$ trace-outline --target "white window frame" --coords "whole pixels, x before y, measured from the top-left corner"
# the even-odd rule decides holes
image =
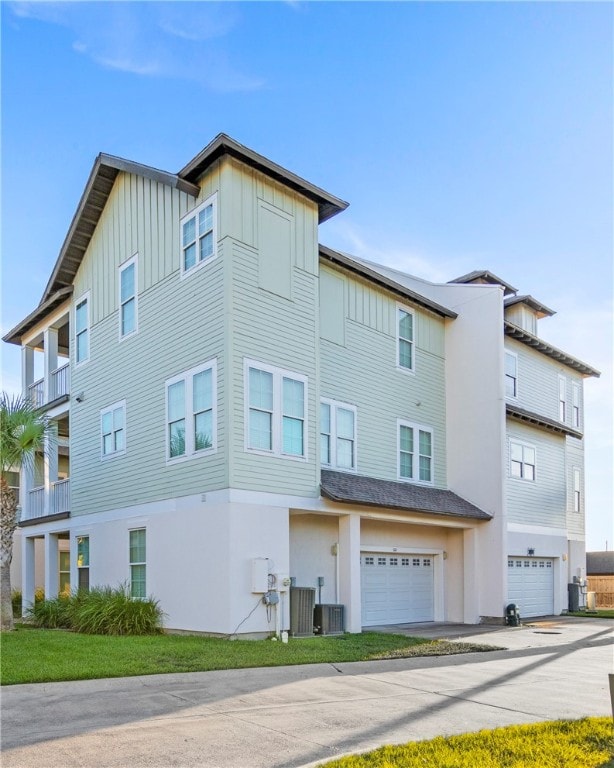
[[[127,449],[127,435],[126,412],[126,400],[122,400],[100,410],[100,457],[102,461],[108,460],[125,454]],[[103,428],[103,424],[104,416],[110,413],[113,419],[114,412],[118,410],[122,411],[123,424],[122,428],[123,436],[123,447],[109,452],[105,454],[104,447],[104,438],[105,434],[110,434],[114,436],[119,430],[112,429],[111,433],[104,433]]]
[[[128,555],[129,571],[130,575],[129,579],[130,589],[130,594],[132,599],[147,599],[147,529],[144,525],[128,529]],[[131,561],[130,546],[131,533],[142,531],[145,533],[145,560],[141,561]],[[142,566],[145,570],[145,595],[136,597],[132,594],[133,590],[132,566]]]
[[[509,461],[508,468],[509,476],[512,480],[516,480],[524,482],[536,482],[537,476],[537,463],[538,459],[536,446],[518,439],[510,438],[508,447],[509,451]],[[516,445],[522,449],[522,454],[523,458],[521,464],[521,475],[517,476],[512,473],[512,445]],[[534,453],[534,465],[525,460],[524,453],[525,449],[532,450]],[[525,477],[525,466],[533,466],[533,478]],[[513,463],[518,463],[515,459]]]
[[[308,461],[308,440],[309,432],[307,414],[308,416],[308,377],[302,374],[273,366],[253,359],[244,358],[244,451],[249,453],[275,457],[302,462]],[[249,373],[249,372],[251,368],[272,374],[273,378],[272,444],[272,450],[250,447],[249,441],[250,431]],[[303,383],[303,455],[290,454],[283,452],[283,378]]]
[[[582,497],[581,474],[581,469],[578,467],[572,467],[572,495],[573,511],[580,514],[582,507]]]
[[[212,454],[217,451],[217,359],[214,358],[200,365],[166,380],[165,385],[165,451],[166,461],[169,465]],[[212,407],[212,443],[211,447],[196,450],[195,445],[194,414],[193,405],[193,380],[196,375],[211,369]],[[185,453],[177,456],[170,457],[169,411],[168,406],[168,391],[170,386],[183,381],[185,386],[184,393]]]
[[[572,427],[579,429],[581,422],[580,395],[580,386],[577,382],[572,382],[572,406],[571,410],[572,414]]]
[[[435,448],[434,431],[433,427],[413,422],[403,419],[397,419],[397,476],[399,481],[428,486],[434,485],[435,467]],[[412,463],[412,471],[413,477],[409,478],[401,475],[401,427],[406,427],[414,430],[414,447]],[[421,431],[430,434],[431,438],[431,456],[429,457],[431,461],[430,470],[431,480],[420,480],[420,452],[419,440]]]
[[[357,473],[357,407],[353,405],[327,398],[321,398],[321,404],[330,406],[330,462],[326,463],[321,460],[321,466],[339,471]],[[354,429],[352,443],[352,467],[347,467],[339,466],[337,462],[337,409],[351,411],[353,415]],[[321,430],[321,420],[319,435],[323,434]]]
[[[567,378],[559,374],[558,379],[558,418],[561,423],[566,423],[568,410],[567,405]]]
[[[138,253],[135,254],[118,267],[118,312],[119,340],[120,342],[134,335],[138,332]],[[134,294],[127,300],[122,303],[122,278],[123,272],[134,265]],[[134,329],[126,333],[122,333],[123,319],[123,308],[130,300],[134,300]]]
[[[396,365],[397,369],[408,374],[415,374],[416,368],[416,314],[414,310],[402,304],[397,304],[395,312],[395,325],[396,347]],[[402,366],[400,363],[400,348],[401,344],[400,329],[400,312],[410,315],[412,318],[412,339],[403,339],[411,345],[411,367]]]
[[[507,385],[508,375],[506,371],[505,359],[504,362],[504,382],[505,398],[518,399],[518,354],[505,348],[504,352],[505,358],[509,357],[514,359],[515,374],[513,378],[514,384],[514,394],[508,394],[507,389]]]
[[[91,292],[87,291],[78,298],[74,303],[73,316],[73,325],[74,331],[73,335],[74,343],[74,356],[75,368],[85,365],[90,359],[91,355]],[[76,321],[77,317],[77,307],[85,302],[86,303],[87,315],[87,324],[85,329],[78,334]],[[78,359],[78,336],[83,333],[87,333],[87,356],[81,360]]]
[[[180,218],[179,238],[180,277],[183,278],[193,274],[200,269],[214,261],[218,255],[217,239],[218,235],[217,206],[217,191]],[[197,259],[194,265],[186,269],[185,265],[183,235],[183,228],[185,223],[192,218],[196,218],[195,227],[197,227],[199,213],[208,206],[212,206],[212,231],[213,250],[211,255],[207,258],[203,260],[198,259],[198,255],[199,234],[195,230],[196,255]]]

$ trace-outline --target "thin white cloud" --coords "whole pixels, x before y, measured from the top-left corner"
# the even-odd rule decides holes
[[[217,92],[251,91],[261,89],[265,84],[264,79],[241,70],[229,57],[227,45],[222,51],[215,41],[228,35],[241,19],[236,9],[226,4],[202,3],[111,3],[13,3],[9,5],[16,19],[30,19],[65,27],[74,34],[72,47],[75,52],[89,58],[101,67],[144,77],[161,77],[195,82],[202,87]]]

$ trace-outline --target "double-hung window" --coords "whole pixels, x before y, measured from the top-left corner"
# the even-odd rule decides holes
[[[170,379],[166,383],[167,437],[167,461],[182,459],[215,451],[216,445],[217,400],[216,385],[216,361],[212,360],[198,367]]]
[[[137,331],[137,257],[136,255],[119,267],[119,331],[121,339]]]
[[[398,421],[398,473],[399,479],[427,483],[433,483],[433,432],[431,428],[402,421]]]
[[[536,459],[535,447],[514,441],[510,441],[510,471],[511,477],[531,481],[535,481]]]
[[[580,469],[574,466],[573,471],[573,507],[575,512],[581,512],[581,476]]]
[[[129,552],[130,574],[130,587],[131,597],[135,599],[145,599],[147,595],[146,590],[146,528],[142,528],[129,531]]]
[[[212,260],[217,254],[217,214],[216,195],[212,195],[204,202],[181,219],[180,229],[181,233],[181,273],[184,274]]]
[[[567,384],[566,378],[560,375],[558,379],[559,393],[559,419],[562,423],[566,421],[567,413],[567,398],[566,394]]]
[[[307,377],[279,369],[260,363],[245,360],[246,417],[247,415],[246,448],[251,451],[270,453],[274,455],[301,458],[306,458],[306,431]]]
[[[89,292],[77,302],[75,308],[75,341],[76,365],[86,362],[89,358],[89,336],[90,322],[89,299]]]
[[[518,376],[517,371],[517,355],[511,352],[505,351],[505,395],[508,397],[517,398],[517,393]]]
[[[581,428],[580,427],[580,386],[576,383],[572,383],[572,426],[577,429]]]
[[[320,407],[320,423],[321,465],[343,470],[356,470],[356,407],[327,399],[322,399]]]
[[[409,310],[397,307],[397,363],[399,368],[410,371],[414,371],[415,365],[414,334],[414,314]]]
[[[122,401],[106,408],[101,411],[101,456],[104,458],[124,454],[126,450],[126,432],[125,423],[126,419],[125,410],[125,401]]]

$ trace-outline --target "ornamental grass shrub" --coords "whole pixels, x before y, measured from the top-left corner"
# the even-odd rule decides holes
[[[132,599],[128,585],[123,584],[118,587],[97,587],[87,591],[78,591],[36,604],[29,612],[29,617],[35,626],[43,628],[64,628],[87,634],[112,635],[149,635],[161,633],[163,614],[158,601],[151,597],[147,599]]]

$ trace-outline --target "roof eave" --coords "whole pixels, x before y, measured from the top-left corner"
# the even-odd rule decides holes
[[[443,317],[454,319],[458,316],[457,313],[415,292],[356,261],[335,250],[320,244],[319,249],[320,256],[332,263],[338,264],[355,273],[360,275],[400,296],[413,302]]]
[[[583,439],[583,433],[577,430],[538,414],[531,412],[508,403],[506,406],[506,414],[510,417],[520,421],[550,432],[579,439]]]
[[[581,373],[583,376],[600,377],[600,372],[587,364],[573,357],[533,335],[516,325],[507,320],[504,320],[504,330],[505,334],[529,346],[563,364]]]
[[[225,155],[233,157],[309,198],[318,205],[319,221],[321,223],[347,208],[349,203],[332,195],[302,178],[222,133],[217,136],[176,175],[181,178],[193,183],[219,158]]]
[[[13,344],[21,346],[21,340],[23,336],[50,312],[55,309],[68,298],[72,295],[73,289],[72,285],[61,288],[55,292],[45,301],[41,302],[38,307],[16,326],[3,337],[3,341]]]

